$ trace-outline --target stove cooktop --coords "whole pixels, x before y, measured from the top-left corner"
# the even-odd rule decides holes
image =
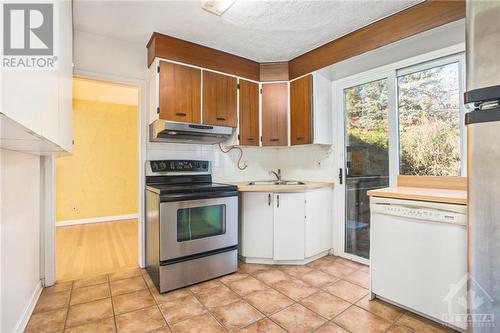
[[[217,183],[193,183],[189,184],[150,184],[146,187],[161,195],[169,193],[195,193],[202,192],[225,191],[237,191],[237,186],[233,185]]]

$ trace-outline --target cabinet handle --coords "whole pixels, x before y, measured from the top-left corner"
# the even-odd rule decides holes
[[[254,141],[254,138],[247,138],[248,141]]]
[[[278,209],[280,205],[280,197],[281,196],[277,195],[277,205]]]
[[[185,113],[180,112],[176,112],[175,115],[184,117],[188,115]]]
[[[225,121],[227,119],[223,117],[216,117],[217,120],[221,121]]]
[[[268,206],[272,205],[271,204],[271,196],[272,195],[268,194]]]
[[[297,137],[296,140],[301,141],[303,140],[303,137]]]
[[[277,138],[271,138],[270,141],[275,142],[279,141],[279,139]]]

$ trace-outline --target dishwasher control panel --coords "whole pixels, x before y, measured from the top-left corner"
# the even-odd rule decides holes
[[[372,213],[377,213],[396,216],[430,221],[466,225],[467,223],[466,215],[458,213],[441,210],[427,208],[415,207],[409,207],[398,205],[377,203],[370,206]]]

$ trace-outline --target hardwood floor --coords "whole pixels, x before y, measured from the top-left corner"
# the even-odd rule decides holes
[[[137,219],[90,224],[61,227],[56,227],[56,280],[61,281],[79,279],[90,276],[102,274],[110,273],[130,267],[137,267],[138,249],[138,232]]]

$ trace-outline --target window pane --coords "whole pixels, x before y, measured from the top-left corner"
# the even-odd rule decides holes
[[[460,176],[460,150],[459,63],[452,63],[430,69],[404,75],[398,77],[398,99],[400,142],[400,174],[407,175],[456,176]]]
[[[225,233],[225,205],[215,205],[213,206],[198,207],[179,209],[177,212],[177,241],[179,242],[219,235]]]
[[[369,256],[370,238],[369,240],[370,221],[369,199],[367,195],[368,190],[389,186],[388,131],[388,95],[387,78],[349,88],[344,90],[346,121],[346,133],[345,137],[346,147],[346,194],[345,237],[345,252],[366,258]]]

